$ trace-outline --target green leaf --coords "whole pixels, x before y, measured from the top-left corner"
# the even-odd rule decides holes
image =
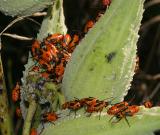
[[[95,25],[93,29],[89,31],[85,38],[81,41],[80,45],[76,48],[73,54],[71,59],[66,68],[62,84],[62,88],[63,92],[68,100],[73,100],[74,97],[80,98],[89,96],[96,97],[101,99],[105,99],[111,97],[116,97],[115,102],[122,100],[128,89],[133,76],[134,72],[136,53],[136,45],[138,38],[138,32],[143,12],[143,4],[144,0],[136,0],[132,1],[120,0],[114,0],[109,8],[104,15]]]
[[[14,16],[30,15],[33,13],[37,12],[42,10],[53,3],[53,0],[0,0],[0,11],[5,14],[7,15]]]
[[[45,125],[46,127],[42,134],[43,135],[68,135],[66,134],[73,135],[136,135],[153,135],[153,131],[154,131],[160,128],[160,108],[156,107],[151,109],[146,109],[142,107],[141,106],[141,111],[136,115],[132,117],[127,117],[127,119],[130,125],[130,128],[126,123],[125,119],[123,119],[117,123],[108,122],[112,116],[109,116],[104,112],[100,118],[100,121],[98,114],[94,115],[90,117],[86,117],[82,112],[80,117],[74,118],[72,114],[69,118],[62,121],[56,123],[55,125],[51,124],[47,124]]]
[[[53,6],[48,9],[48,14],[44,19],[41,26],[40,33],[39,33],[37,38],[40,40],[41,40],[46,37],[49,35],[47,34],[59,33],[66,34],[67,30],[66,26],[65,25],[64,13],[63,8],[63,0],[55,0],[55,2]]]

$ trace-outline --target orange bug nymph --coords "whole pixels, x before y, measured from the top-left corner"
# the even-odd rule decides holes
[[[90,114],[87,116],[91,116],[93,114],[91,113],[97,112],[98,113],[99,111],[99,118],[100,120],[101,113],[104,108],[108,106],[108,102],[104,101],[101,101],[97,100],[95,105],[87,106],[87,107],[85,111]]]
[[[40,42],[38,40],[34,40],[33,45],[32,43],[32,47],[31,51],[32,49],[32,54],[35,59],[37,60],[38,59],[38,55],[40,52]]]
[[[66,48],[68,44],[69,44],[71,40],[71,36],[69,34],[65,34],[67,35],[64,35],[64,37],[63,41],[62,46]]]
[[[126,117],[128,116],[132,116],[136,114],[139,110],[139,106],[135,105],[130,105],[132,106],[127,106],[123,109],[116,113],[110,120],[110,121],[115,117],[118,119],[116,121],[112,121],[112,123],[117,123],[118,122],[123,118],[125,118],[125,120],[130,128],[130,125]]]
[[[18,106],[16,109],[16,116],[18,117],[22,117],[22,113],[20,108]]]
[[[97,98],[91,97],[87,97],[89,98],[82,98],[80,101],[81,106],[95,106],[99,100]]]
[[[55,121],[59,118],[61,117],[57,117],[59,116],[54,112],[48,112],[44,114],[43,115],[42,121],[45,122],[50,122],[54,124]]]
[[[39,66],[33,66],[31,70],[31,71],[35,72],[39,72],[40,68]]]
[[[68,44],[67,49],[68,52],[71,53],[73,52],[75,48],[79,41],[79,36],[75,34],[73,37],[72,41]]]
[[[87,106],[86,112],[90,113],[90,115],[94,112],[100,112],[101,115],[102,110],[109,105],[109,103],[105,101],[98,101],[95,105]]]
[[[150,100],[146,101],[143,103],[146,109],[147,108],[152,108],[153,106],[153,105],[152,101],[148,101]]]
[[[110,6],[111,2],[111,0],[102,0],[102,5],[106,8],[108,8]]]
[[[62,109],[69,109],[70,110],[69,114],[70,116],[71,111],[74,111],[75,113],[75,117],[76,115],[76,111],[80,109],[82,107],[80,103],[80,100],[77,99],[72,101],[66,102],[62,105]]]
[[[48,42],[46,43],[50,42],[51,44],[55,44],[61,42],[63,40],[64,36],[64,35],[57,33],[53,34],[47,36],[49,37],[46,38],[44,42]]]
[[[90,28],[92,28],[95,23],[93,20],[89,20],[89,22],[88,20],[84,28],[84,33],[87,33],[88,32]]]
[[[18,81],[15,87],[12,91],[12,101],[15,102],[19,100],[20,96],[20,87]]]
[[[113,105],[113,106],[108,109],[107,113],[110,115],[115,115],[116,114],[127,107],[129,105],[128,102],[123,101],[123,102],[118,103]]]
[[[36,129],[34,128],[32,128],[30,134],[31,135],[38,135],[38,133]]]

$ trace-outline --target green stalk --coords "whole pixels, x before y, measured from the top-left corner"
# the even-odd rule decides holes
[[[1,56],[0,57],[0,133],[3,135],[13,135],[13,130],[11,118],[8,106],[8,101],[7,90],[6,88],[4,75],[3,70]],[[0,45],[1,47],[1,43],[0,41]]]
[[[24,119],[24,124],[23,131],[22,135],[29,135],[30,134],[30,130],[32,122],[32,120],[36,111],[37,107],[37,104],[35,100],[33,100],[29,103],[29,107],[27,111],[27,115],[25,121]]]

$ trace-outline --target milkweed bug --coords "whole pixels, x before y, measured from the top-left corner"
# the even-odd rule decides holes
[[[33,66],[31,70],[31,71],[38,72],[39,72],[40,68],[39,66]]]
[[[76,99],[72,101],[66,102],[62,105],[62,109],[69,109],[70,111],[69,116],[72,110],[73,111],[75,112],[75,117],[76,115],[77,110],[78,110],[82,107],[80,103],[80,100]]]
[[[117,121],[112,121],[112,123],[117,123],[118,122],[123,118],[125,118],[125,120],[130,128],[130,125],[127,119],[127,116],[131,116],[135,115],[135,112],[136,114],[139,110],[139,106],[135,105],[130,105],[132,106],[127,106],[120,110],[118,110],[120,111],[115,114],[114,115],[110,120],[111,121],[115,116],[117,119]]]
[[[54,57],[52,52],[54,51],[50,50],[46,51],[42,50],[42,54],[41,57],[44,61],[48,63],[52,60],[53,60]],[[57,55],[58,54],[53,54],[56,55]],[[56,56],[56,57],[57,57],[58,56]]]
[[[75,48],[79,41],[79,36],[75,34],[73,37],[72,41],[68,44],[67,49],[68,52],[71,53],[73,52]]]
[[[49,51],[52,56],[57,57],[57,55],[59,52],[59,50],[55,47],[57,46],[50,44],[52,45],[46,45],[47,51]]]
[[[103,109],[109,105],[109,103],[105,101],[99,101],[95,104],[97,105],[92,106],[94,105],[91,106],[87,106],[86,111],[88,113],[90,113],[89,117],[92,113],[96,112],[100,112],[99,118],[100,120],[100,116]]]
[[[48,122],[54,124],[55,126],[55,123],[54,122],[59,118],[61,117],[57,116],[59,115],[54,112],[46,112],[48,113],[44,113],[41,120],[42,122],[42,126],[43,126],[39,134],[41,134],[44,128],[44,123]]]
[[[62,105],[62,109],[68,109],[66,108],[73,110],[78,110],[81,106],[80,101],[76,99],[77,100],[66,102]]]
[[[42,72],[41,75],[41,77],[45,79],[49,79],[50,75],[50,74],[46,72]]]
[[[48,69],[46,70],[50,72],[53,68],[53,65],[52,65],[48,63],[42,59],[39,59],[38,61],[41,66],[46,69]]]
[[[146,101],[142,104],[144,104],[145,108],[152,108],[153,107],[153,103],[150,101]]]
[[[16,116],[18,117],[22,117],[22,113],[20,108],[18,106],[16,109]]]
[[[126,106],[126,110],[125,108],[123,112],[123,110],[119,113],[126,116],[132,116],[139,111],[139,106],[135,105],[132,105],[127,107]]]
[[[30,134],[31,135],[38,135],[38,133],[36,129],[34,128],[32,128]]]
[[[56,78],[57,82],[61,82],[64,72],[64,67],[63,63],[60,63],[60,64],[56,66],[55,70]]]
[[[38,58],[38,56],[36,55],[40,54],[40,42],[38,40],[34,40],[33,44],[32,45],[32,49],[31,47],[33,57],[37,60]]]
[[[60,64],[56,66],[55,71],[56,75],[58,76],[62,76],[64,73],[64,67],[63,63],[60,63]]]
[[[69,34],[65,34],[67,35],[64,35],[64,37],[62,45],[63,47],[67,48],[67,46],[71,41],[71,36]]]
[[[86,26],[85,24],[84,31],[82,32],[87,33],[88,32],[90,28],[92,28],[95,23],[93,20],[89,20],[88,22],[87,20]]]
[[[62,41],[64,37],[64,35],[57,33],[49,35],[48,36],[45,40],[44,42],[46,42],[46,41],[51,43],[52,44],[60,43]]]
[[[84,98],[80,99],[80,102],[81,106],[95,106],[99,100],[97,98],[91,97],[87,97],[89,98]]]
[[[12,91],[12,101],[15,102],[19,100],[20,96],[20,87],[18,81],[15,87]]]
[[[122,110],[129,106],[128,102],[124,101],[116,104],[115,104],[108,109],[107,113],[110,115],[115,115]]]
[[[102,3],[103,7],[107,8],[108,7],[110,6],[111,2],[111,0],[102,0]]]
[[[59,118],[61,117],[57,117],[59,116],[54,112],[48,112],[44,114],[43,115],[42,121],[45,122],[50,122],[54,124],[55,121]]]

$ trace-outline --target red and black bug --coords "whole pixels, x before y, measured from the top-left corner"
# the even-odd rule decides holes
[[[90,30],[88,29],[91,29],[95,23],[93,20],[88,20],[84,28],[83,32],[86,33]]]
[[[132,116],[136,114],[139,110],[139,106],[135,105],[130,105],[132,106],[128,106],[122,110],[121,110],[116,114],[113,116],[117,118],[117,120],[116,121],[112,121],[112,123],[116,123],[120,121],[120,120],[124,118],[126,121],[129,127],[130,127],[130,125],[127,119],[127,116]],[[111,121],[113,117],[109,120]]]
[[[152,108],[153,106],[153,105],[152,101],[148,100],[149,101],[146,101],[142,104],[146,107],[144,108]]]
[[[12,93],[12,101],[15,102],[19,100],[20,98],[20,86],[18,82],[17,82],[16,86],[13,88]]]
[[[125,118],[126,121],[129,126],[130,126],[130,125],[126,117],[128,116],[132,116],[139,111],[139,106],[133,105],[129,105],[129,103],[125,101],[118,103],[114,105],[108,109],[107,114],[112,115],[114,116],[109,120],[111,121],[115,116],[117,119],[116,121],[112,121],[112,123],[116,123],[118,122],[123,118]]]
[[[88,113],[89,113],[91,114],[89,115],[90,117],[92,113],[97,112],[98,113],[99,111],[100,115],[99,113],[99,118],[100,120],[101,111],[102,113],[103,109],[109,105],[109,102],[103,101],[98,101],[98,103],[97,101],[95,105],[87,106],[85,111]]]
[[[32,128],[30,134],[31,135],[38,135],[38,133],[36,129],[34,128]]]
[[[80,99],[80,102],[81,106],[95,106],[97,103],[98,102],[100,101],[96,98],[94,97],[87,97],[89,98],[84,98]]]
[[[107,112],[109,115],[115,115],[122,110],[123,110],[127,107],[129,106],[128,102],[124,101],[123,102],[117,103],[110,107]]]
[[[104,8],[108,8],[110,6],[111,2],[111,0],[102,0],[102,4]]]
[[[68,52],[71,53],[73,52],[80,39],[79,40],[79,35],[75,34],[74,36],[73,34],[73,37],[70,43],[68,44],[67,49]]]
[[[54,124],[55,121],[59,118],[61,117],[57,117],[59,116],[54,112],[48,112],[44,114],[43,113],[42,121],[45,122],[50,122]]]
[[[18,106],[16,109],[16,116],[18,117],[22,117],[22,113],[20,108]]]
[[[82,109],[82,106],[79,99],[75,99],[75,100],[67,102],[66,102],[62,105],[62,109],[69,109],[70,111],[69,116],[72,110],[73,111],[75,112],[75,117],[76,115],[77,109],[78,111],[81,107]]]

